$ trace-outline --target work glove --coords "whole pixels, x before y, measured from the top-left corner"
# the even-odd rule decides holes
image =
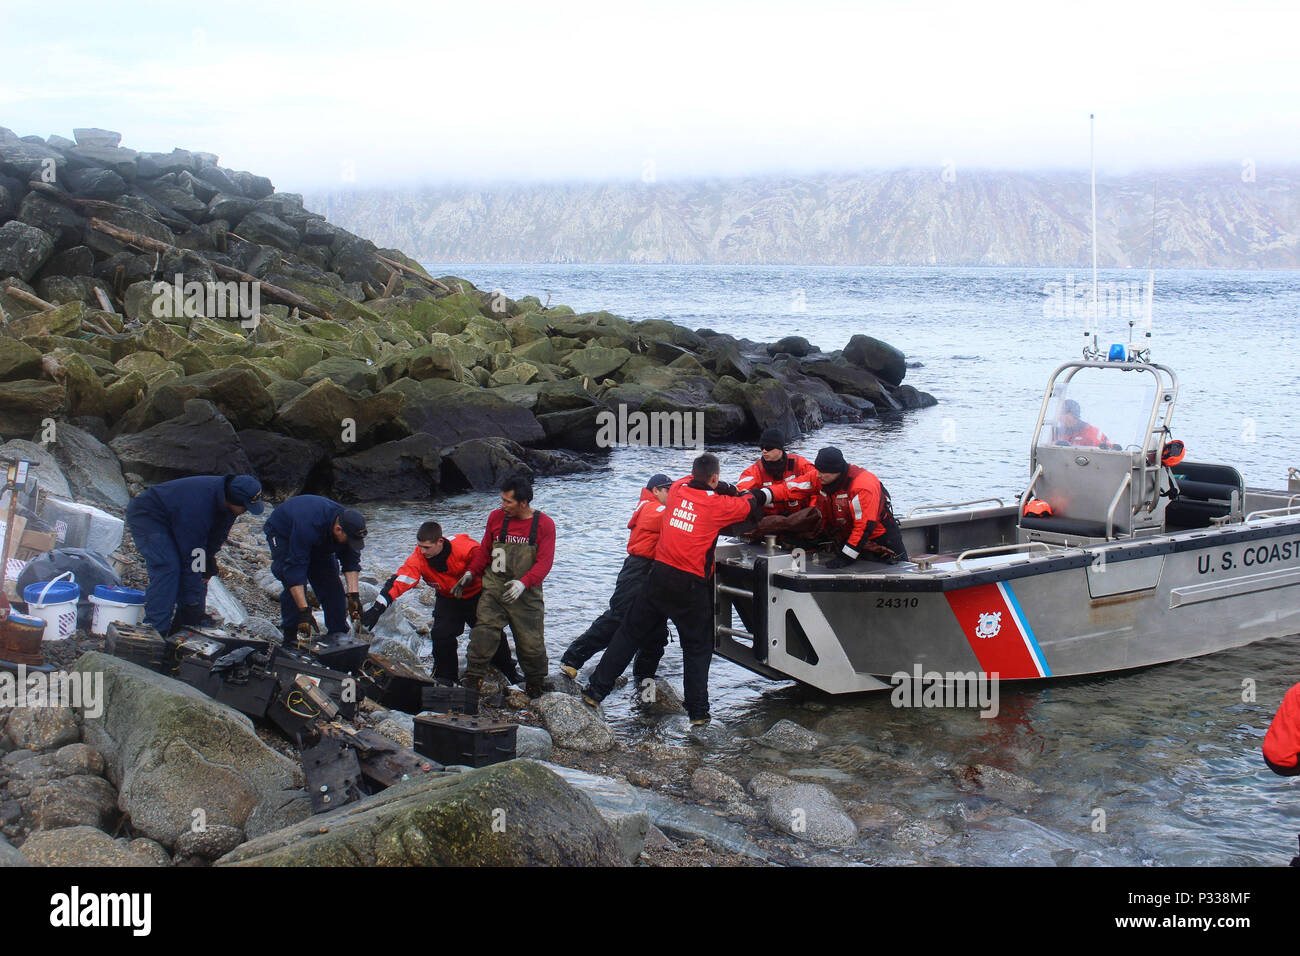
[[[367,630],[373,630],[377,622],[386,609],[386,606],[381,606],[377,601],[361,614],[360,619],[361,626]]]
[[[362,608],[358,592],[352,592],[347,595],[347,612],[350,619],[354,622],[358,622],[361,620]]]
[[[319,600],[314,591],[308,588],[306,592],[306,599],[308,608],[315,610],[319,610],[321,607]]]
[[[726,482],[719,481],[714,489],[715,493],[721,496],[732,497],[738,497],[740,493],[735,486]]]
[[[319,629],[316,623],[310,606],[299,610],[299,618],[297,626],[297,635],[300,645],[304,643],[309,643],[313,632],[318,633]]]
[[[518,580],[513,580],[507,583],[502,599],[506,603],[512,603],[520,597],[526,589],[524,584]]]
[[[852,563],[850,559],[841,553],[839,553],[826,562],[824,566],[828,569],[837,569],[846,567]]]
[[[460,578],[452,590],[452,596],[458,598],[462,597],[463,589],[471,584],[473,580],[473,575],[470,571],[466,571]]]

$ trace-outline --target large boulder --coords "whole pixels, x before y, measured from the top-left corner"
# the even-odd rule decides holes
[[[550,733],[555,746],[582,751],[603,751],[612,748],[616,742],[614,733],[598,711],[584,704],[580,698],[561,693],[546,693],[534,703],[546,730]]]
[[[598,381],[610,376],[625,364],[631,356],[631,352],[625,348],[610,348],[598,346],[589,346],[583,349],[570,352],[562,360],[561,365],[573,371],[577,377]]]
[[[429,435],[417,434],[397,441],[384,443],[349,456],[333,458],[330,463],[331,489],[336,500],[347,502],[382,500],[421,500],[431,498],[436,492],[440,479],[441,449]]]
[[[378,397],[404,398],[397,422],[408,434],[427,433],[444,448],[475,438],[504,438],[524,445],[544,441],[545,432],[531,411],[486,390],[440,379],[420,381],[402,379],[387,387]]]
[[[111,449],[86,431],[66,423],[59,423],[56,428],[55,440],[50,447],[69,485],[70,497],[85,504],[122,509],[129,503],[130,497],[118,459]]]
[[[308,386],[322,379],[329,379],[347,391],[354,393],[365,391],[374,392],[380,387],[381,371],[377,366],[360,359],[341,356],[330,356],[303,371],[298,380]]]
[[[274,400],[255,371],[246,367],[228,367],[186,376],[167,382],[155,388],[141,404],[127,413],[117,425],[118,432],[136,432],[183,414],[187,403],[196,398],[210,403],[237,429],[264,427],[274,418],[276,411]]]
[[[78,741],[81,735],[73,710],[66,707],[28,706],[16,708],[9,712],[3,731],[16,749],[43,750],[59,747]]]
[[[853,336],[843,350],[843,358],[854,365],[874,373],[877,377],[891,385],[897,386],[901,383],[906,373],[906,357],[900,350],[882,341],[869,336],[859,334]]]
[[[11,334],[21,338],[31,336],[63,336],[74,337],[80,334],[85,307],[80,301],[63,303],[55,308],[22,316],[14,317],[9,324],[9,330]]]
[[[26,817],[32,821],[37,829],[50,830],[66,827],[88,826],[107,831],[114,825],[120,815],[117,804],[117,793],[108,781],[99,776],[86,774],[73,774],[37,785],[20,802]]]
[[[252,466],[252,474],[256,476],[267,493],[276,496],[290,496],[301,492],[311,472],[326,457],[326,449],[319,444],[264,430],[248,429],[239,431],[238,437]]]
[[[249,719],[188,686],[129,662],[92,651],[79,659],[73,670],[87,677],[103,673],[102,713],[82,709],[84,738],[104,756],[107,776],[118,788],[120,809],[131,817],[133,828],[171,850],[183,834],[210,825],[232,826],[256,837],[285,821],[286,793],[301,785],[300,767],[262,743]]]
[[[6,336],[0,338],[0,381],[37,378],[41,371],[41,352],[29,345]]]
[[[902,406],[886,389],[880,378],[872,372],[849,364],[842,360],[816,359],[803,361],[800,366],[803,373],[822,379],[837,392],[860,397],[868,400],[880,411],[901,411]]]
[[[515,442],[498,438],[481,438],[463,442],[445,451],[441,467],[441,485],[446,492],[469,490],[495,490],[508,477],[523,474],[533,475],[534,471],[526,461],[524,449]]]
[[[324,378],[280,407],[274,420],[277,428],[295,437],[313,442],[336,452],[349,452],[369,444],[380,426],[393,433],[389,437],[396,438],[422,430],[417,428],[400,431],[400,425],[390,425],[404,412],[404,396],[400,391],[386,390],[377,395],[361,398],[354,397],[330,379]]]
[[[22,439],[13,439],[0,446],[0,459],[27,459],[33,463],[32,475],[39,480],[41,489],[56,497],[67,499],[74,497],[72,487],[65,474],[58,456],[58,439],[64,429],[72,427],[62,423],[56,423],[54,428],[56,441],[49,446],[42,445]]]
[[[218,866],[614,866],[623,862],[619,841],[588,798],[544,766],[529,760],[514,760],[451,776],[406,781],[373,796],[247,843],[218,861]]]
[[[196,399],[185,402],[184,413],[137,434],[117,436],[110,444],[124,471],[139,474],[150,484],[191,475],[249,473],[252,467],[232,425],[211,402]]]

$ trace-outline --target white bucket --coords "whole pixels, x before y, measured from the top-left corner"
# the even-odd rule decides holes
[[[93,607],[92,620],[92,634],[106,636],[109,625],[115,623],[122,625],[138,625],[143,619],[145,608],[143,603],[125,603],[103,598],[93,593],[89,600]]]
[[[44,641],[64,640],[72,636],[77,629],[78,603],[77,599],[55,603],[43,604],[39,598],[35,601],[28,601],[28,616],[39,618],[46,622]],[[73,572],[67,571],[48,582],[39,593],[42,598],[54,583],[65,580],[76,582]]]

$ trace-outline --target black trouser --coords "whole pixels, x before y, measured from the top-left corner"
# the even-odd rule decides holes
[[[431,639],[434,662],[433,677],[453,681],[458,679],[458,639],[467,627],[473,627],[477,621],[478,594],[467,598],[456,598],[438,594],[435,601],[431,631]],[[518,677],[516,664],[503,633],[491,663],[509,677]]]
[[[655,561],[648,575],[645,585],[638,593],[625,620],[601,658],[590,680],[587,693],[601,701],[613,688],[615,682],[638,651],[651,652],[657,647],[661,630],[669,619],[673,622],[679,634],[683,658],[684,702],[691,719],[708,717],[708,676],[713,650],[713,606],[711,581]]]
[[[618,575],[615,587],[607,608],[589,627],[586,631],[572,642],[562,656],[560,664],[580,668],[594,655],[608,646],[625,619],[654,562],[651,558],[628,554]],[[641,649],[637,653],[633,668],[634,677],[639,680],[646,677],[653,677],[668,641],[667,627],[665,623],[659,630],[658,650]]]
[[[879,544],[891,550],[897,557],[897,561],[905,561],[909,559],[903,540],[901,528],[897,520],[890,511],[883,518],[881,523],[885,529],[884,534],[874,539],[873,543]]]

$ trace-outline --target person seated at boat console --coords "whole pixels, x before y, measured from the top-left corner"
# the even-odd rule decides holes
[[[824,565],[831,569],[843,568],[862,558],[889,563],[908,560],[900,527],[894,515],[889,494],[876,475],[861,467],[847,464],[841,451],[833,446],[818,451],[814,464],[817,474],[814,484],[815,500],[822,512],[827,530],[839,546],[839,552]]]
[[[1112,444],[1101,430],[1083,420],[1081,416],[1081,408],[1078,402],[1072,399],[1067,399],[1061,403],[1060,412],[1053,433],[1054,444],[1107,449],[1120,449],[1119,445]]]

